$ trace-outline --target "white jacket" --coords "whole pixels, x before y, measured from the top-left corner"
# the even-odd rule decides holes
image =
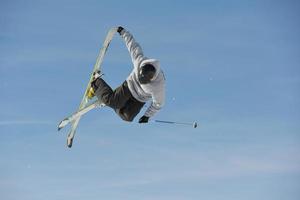
[[[151,99],[152,101],[151,105],[149,106],[144,115],[148,117],[151,117],[161,109],[164,104],[165,100],[165,78],[163,72],[160,68],[159,60],[154,59],[150,59],[144,56],[141,48],[139,44],[135,40],[128,30],[123,29],[121,33],[121,37],[123,38],[126,45],[131,56],[134,67],[133,71],[131,73],[126,80],[128,84],[128,87],[133,97],[142,102],[145,102]],[[140,84],[138,77],[138,69],[147,63],[151,64],[156,68],[156,73],[152,81],[148,84]]]

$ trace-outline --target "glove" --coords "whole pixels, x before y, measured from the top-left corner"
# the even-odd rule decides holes
[[[139,123],[148,123],[149,117],[145,116],[143,116],[139,119]]]
[[[121,36],[121,32],[125,29],[121,26],[119,26],[117,31]]]

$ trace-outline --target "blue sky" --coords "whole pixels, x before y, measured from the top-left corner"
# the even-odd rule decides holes
[[[280,199],[295,200],[300,197],[300,101],[300,75],[299,71],[300,53],[300,4],[296,1],[141,1],[70,1],[63,0],[41,1],[1,0],[0,6],[0,198],[7,200],[71,199],[76,200],[90,199],[161,200],[230,200],[234,199],[245,200],[255,199],[274,200]],[[72,150],[65,147],[68,128],[58,133],[56,127],[59,121],[78,107],[100,47],[109,28],[120,25],[130,30],[141,45],[146,56],[159,59],[167,79],[167,98],[165,107],[154,119],[191,122],[196,121],[200,124],[197,129],[185,126],[151,123],[144,125],[123,122],[108,108],[91,111],[81,120]],[[132,69],[130,58],[122,40],[117,35],[112,42],[103,64],[105,79],[114,87],[122,83]]]

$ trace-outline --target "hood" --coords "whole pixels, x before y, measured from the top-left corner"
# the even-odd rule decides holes
[[[146,59],[142,61],[140,65],[141,66],[146,65],[144,64],[149,64],[153,65],[156,70],[155,74],[152,80],[155,80],[160,72],[160,64],[158,60],[154,59]]]

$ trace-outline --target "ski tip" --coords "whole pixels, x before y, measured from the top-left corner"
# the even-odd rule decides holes
[[[61,124],[62,123],[61,121],[58,125],[58,126],[57,130],[60,131],[62,129]]]
[[[69,123],[68,118],[65,118],[65,119],[61,121],[58,125],[58,131],[59,131],[63,128]]]
[[[73,142],[73,138],[68,138],[67,141],[67,147],[70,148],[72,147]]]
[[[58,131],[59,131],[65,126],[62,126],[62,122],[60,122],[58,126]]]

